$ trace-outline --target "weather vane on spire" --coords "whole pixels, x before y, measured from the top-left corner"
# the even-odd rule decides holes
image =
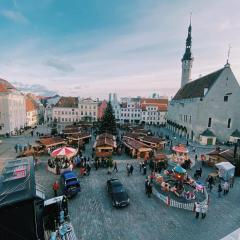
[[[191,11],[190,14],[190,25],[191,25],[192,13]]]
[[[227,57],[227,64],[229,64],[229,61],[231,49],[231,45],[229,44],[228,52]]]

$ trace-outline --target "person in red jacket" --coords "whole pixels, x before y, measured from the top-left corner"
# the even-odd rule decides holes
[[[53,185],[54,195],[56,198],[58,195],[59,185],[58,181],[55,181]]]

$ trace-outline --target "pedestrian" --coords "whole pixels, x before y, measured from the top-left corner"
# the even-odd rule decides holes
[[[150,181],[148,181],[148,187],[147,185],[148,190],[147,188],[147,194],[150,199],[152,192],[152,185]]]
[[[126,167],[127,173],[128,177],[130,174],[130,166],[128,162]]]
[[[148,184],[149,182],[148,177],[146,177],[145,182],[145,193],[148,194]]]
[[[218,189],[218,196],[220,199],[221,196],[222,188],[220,183],[219,182]]]
[[[196,215],[195,216],[197,220],[199,218],[199,214],[201,210],[201,207],[199,202],[196,202],[195,205],[195,211]]]
[[[88,163],[86,168],[88,176],[89,175],[90,175],[91,168],[89,163]]]
[[[22,150],[22,145],[19,145],[19,151],[21,154]]]
[[[139,165],[139,172],[141,172],[142,168],[142,162],[140,160]]]
[[[226,180],[223,185],[223,191],[224,189],[223,195],[227,195],[229,191],[229,184]]]
[[[230,189],[231,188],[233,188],[234,182],[234,176],[231,176],[229,180]]]
[[[16,144],[14,148],[15,148],[16,154],[18,151],[18,144]]]
[[[114,165],[113,171],[114,171],[118,172],[117,163],[115,160]]]
[[[213,182],[214,184],[214,180],[212,176],[209,176],[207,182],[208,180],[208,186],[211,193]]]
[[[143,175],[146,175],[147,171],[146,165],[144,163],[143,170]]]
[[[196,155],[195,153],[195,161],[197,161],[198,157],[197,153]]]
[[[130,173],[132,176],[134,168],[132,164],[130,166]]]
[[[59,184],[57,180],[56,180],[53,185],[54,196],[57,197],[58,196]]]
[[[202,167],[200,167],[199,170],[199,176],[202,177]]]
[[[201,207],[202,220],[203,219],[206,217],[206,213],[208,209],[208,205],[205,203],[203,203]]]

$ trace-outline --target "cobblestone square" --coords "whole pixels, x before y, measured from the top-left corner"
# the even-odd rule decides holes
[[[89,240],[93,239],[102,240],[128,240],[137,239],[135,240],[173,239],[178,240],[189,239],[202,240],[200,239],[216,240],[220,239],[238,228],[240,220],[239,202],[240,184],[239,178],[236,178],[234,187],[227,196],[223,196],[218,199],[216,185],[210,194],[210,204],[206,219],[195,219],[195,214],[192,212],[167,206],[153,195],[150,199],[145,195],[144,186],[144,177],[139,171],[138,161],[124,155],[114,157],[118,164],[119,172],[111,176],[119,178],[126,188],[130,197],[130,205],[122,209],[117,209],[113,208],[109,197],[106,190],[106,182],[109,176],[106,169],[92,170],[90,176],[80,178],[82,190],[77,196],[69,200],[69,204],[70,214],[78,239],[83,240]],[[0,147],[0,158],[2,165],[8,159],[15,158],[14,144],[18,142],[32,143],[36,140],[27,135],[18,137],[4,138],[3,143]],[[53,197],[52,185],[55,179],[60,177],[46,171],[46,163],[47,157],[42,157],[40,166],[36,171],[36,176],[37,182],[44,186],[48,197]],[[128,177],[126,173],[126,163],[132,163],[134,166],[134,172],[132,176]],[[205,168],[203,170],[204,175],[202,179],[204,181],[207,175],[213,169]],[[88,155],[92,142],[86,148],[85,154]],[[207,150],[201,149],[199,153]],[[75,169],[77,175],[79,170]],[[191,171],[195,171],[195,166]]]

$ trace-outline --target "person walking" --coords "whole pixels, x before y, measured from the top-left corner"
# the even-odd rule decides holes
[[[58,196],[59,184],[57,180],[56,180],[53,185],[54,196],[57,197]]]
[[[148,177],[146,177],[145,182],[145,193],[148,194],[148,187],[149,181]]]
[[[195,161],[196,163],[198,159],[198,155],[196,154],[195,154]]]
[[[196,212],[195,218],[198,219],[199,218],[200,210],[201,212],[201,207],[199,202],[196,202],[195,205],[195,214]]]
[[[201,210],[202,218],[203,220],[206,216],[206,214],[208,209],[208,205],[205,203],[203,203],[202,207],[201,205]]]
[[[143,170],[143,175],[146,175],[147,171],[146,165],[144,163]]]
[[[128,162],[126,168],[127,172],[127,176],[131,175],[130,174],[130,166]]]
[[[219,182],[218,189],[218,196],[220,199],[221,196],[222,188],[220,183]]]
[[[18,144],[16,144],[14,148],[15,148],[16,154],[18,151]]]
[[[132,164],[130,166],[130,173],[132,176],[134,168]]]
[[[142,168],[142,162],[140,160],[139,165],[139,171],[141,174]]]
[[[231,176],[229,180],[229,184],[230,188],[233,188],[234,182],[234,176]]]
[[[223,195],[227,195],[229,191],[229,184],[226,180],[223,185],[223,191],[224,189]]]
[[[208,186],[211,193],[212,187],[214,180],[212,176],[209,176],[208,181]]]
[[[117,163],[115,160],[114,164],[113,173],[114,171],[118,172]]]

